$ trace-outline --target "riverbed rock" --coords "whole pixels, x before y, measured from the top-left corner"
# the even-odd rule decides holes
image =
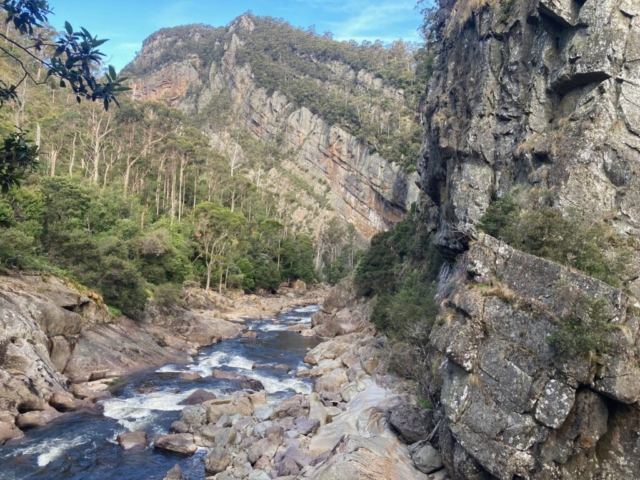
[[[188,406],[183,409],[180,416],[180,420],[186,424],[190,426],[197,427],[201,426],[207,423],[207,412],[206,407],[201,404],[200,405]]]
[[[24,436],[24,433],[12,422],[8,422],[0,421],[0,446],[5,444],[9,440],[20,438]]]
[[[52,409],[49,410],[28,412],[18,415],[16,419],[16,425],[21,429],[26,429],[40,427],[45,425],[61,415],[62,414]]]
[[[198,373],[185,372],[180,374],[180,378],[186,380],[197,380],[202,378],[202,376]]]
[[[243,381],[247,381],[251,379],[244,375],[233,372],[229,372],[221,370],[214,369],[212,373],[212,377],[217,379],[232,380]]]
[[[183,476],[181,467],[177,464],[170,470],[169,470],[163,480],[183,480]]]
[[[239,383],[240,388],[244,390],[260,391],[265,390],[265,388],[261,381],[254,379],[249,379]]]
[[[300,395],[296,395],[282,402],[276,406],[270,418],[273,420],[281,419],[287,417],[292,417],[296,418],[301,416],[308,415],[310,407],[309,400],[304,396]]]
[[[241,335],[242,338],[254,339],[258,338],[258,336],[257,332],[252,331],[248,331]]]
[[[49,405],[59,411],[64,412],[72,411],[76,409],[77,404],[73,396],[67,393],[55,392],[49,400]]]
[[[179,403],[179,405],[197,405],[209,400],[216,399],[216,395],[211,392],[201,389],[199,389],[194,392],[188,397],[184,400]]]
[[[194,441],[193,435],[189,434],[171,434],[169,435],[161,435],[156,437],[154,441],[154,447],[163,450],[173,451],[174,452],[187,455],[192,455],[197,451],[197,447]]]
[[[224,448],[219,446],[215,446],[206,456],[204,462],[206,472],[210,473],[215,474],[219,473],[225,470],[230,464],[232,459],[231,455],[228,450]]]
[[[117,441],[121,448],[126,451],[133,450],[144,450],[147,446],[147,439],[146,432],[142,431],[135,431],[137,432],[132,432],[121,434],[117,436]]]

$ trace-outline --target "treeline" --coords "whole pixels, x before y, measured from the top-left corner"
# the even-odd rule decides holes
[[[20,88],[21,103],[7,103],[0,111],[0,133],[6,136],[20,127],[40,147],[36,169],[22,181],[22,186],[0,196],[0,268],[64,274],[101,293],[109,306],[136,318],[151,298],[158,302],[173,295],[185,280],[197,281],[206,287],[274,291],[283,282],[301,279],[311,283],[316,277],[316,259],[323,256],[313,241],[277,209],[284,191],[273,194],[259,188],[248,176],[248,165],[237,154],[225,155],[212,150],[206,136],[178,111],[153,103],[138,104],[121,97],[121,107],[104,110],[101,105],[90,103],[76,104],[75,97],[54,81],[39,85],[25,81]],[[0,73],[8,83],[20,75],[8,57],[0,57]],[[12,53],[28,66],[30,59],[17,49]]]

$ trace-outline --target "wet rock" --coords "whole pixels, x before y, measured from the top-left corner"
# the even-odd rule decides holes
[[[190,431],[190,426],[186,423],[182,421],[175,421],[171,424],[170,431],[173,433],[189,433]]]
[[[229,372],[216,369],[212,373],[212,377],[218,379],[230,380],[247,381],[251,379],[244,375],[238,374],[233,372]]]
[[[49,401],[49,405],[59,411],[63,412],[72,411],[76,409],[76,402],[72,395],[55,392],[51,397]]]
[[[21,429],[27,429],[41,427],[45,425],[61,415],[60,413],[52,409],[51,410],[26,412],[17,416],[16,421],[16,425]]]
[[[186,405],[188,406],[201,404],[208,400],[217,399],[216,395],[208,391],[201,389],[199,389],[194,392],[188,397],[184,400],[179,403],[179,405]]]
[[[210,473],[215,474],[219,473],[225,470],[231,463],[232,458],[230,453],[226,449],[222,447],[216,446],[208,453],[204,460],[205,468],[206,472]]]
[[[424,473],[429,474],[442,469],[444,466],[442,458],[439,452],[428,443],[423,443],[419,442],[410,447],[411,456],[417,469]]]
[[[435,425],[433,419],[433,412],[429,410],[410,404],[401,404],[390,409],[389,416],[389,423],[400,433],[407,443],[411,444],[426,439],[433,429]]]
[[[163,480],[182,480],[183,478],[182,471],[179,465],[180,464],[176,464],[171,470],[169,470]]]
[[[121,434],[117,436],[117,441],[121,448],[126,451],[132,450],[136,450],[138,451],[143,450],[148,446],[146,432],[142,431],[135,431],[137,432],[132,432]]]
[[[247,338],[254,339],[258,338],[258,334],[257,333],[252,331],[249,331],[241,335],[242,338]]]
[[[260,391],[265,390],[265,388],[263,384],[259,380],[253,379],[248,379],[250,380],[243,381],[239,384],[242,389],[247,390]]]
[[[180,374],[180,378],[186,380],[191,380],[191,381],[200,379],[203,377],[198,373],[194,373],[186,372]]]
[[[12,423],[8,422],[0,421],[0,445],[4,444],[8,441],[14,439],[23,437],[24,433]]]
[[[187,455],[192,455],[197,451],[197,447],[194,441],[193,435],[187,434],[173,434],[169,435],[161,435],[155,438],[154,443],[154,447],[158,449],[171,451]]]

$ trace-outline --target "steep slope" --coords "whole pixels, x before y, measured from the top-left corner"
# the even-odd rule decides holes
[[[437,300],[441,307],[428,340],[427,386],[443,422],[438,441],[449,473],[455,479],[603,479],[638,478],[640,384],[637,274],[632,271],[623,291],[552,262],[519,251],[479,232],[478,224],[490,204],[515,189],[541,192],[549,206],[573,216],[577,211],[591,222],[605,221],[628,244],[638,236],[637,172],[640,165],[640,7],[632,0],[478,0],[441,0],[438,21],[441,43],[426,101],[424,154],[419,166],[421,188],[427,195],[421,210],[422,219],[451,265],[440,273]]]
[[[402,164],[409,165],[415,157],[415,151],[400,151],[412,142],[398,141],[396,145],[385,145],[384,138],[411,138],[416,147],[419,132],[414,112],[405,105],[412,103],[403,89],[394,87],[372,72],[326,56],[302,51],[298,44],[300,35],[307,41],[323,41],[333,48],[341,44],[314,34],[300,32],[267,19],[244,15],[225,28],[193,26],[162,30],[147,39],[139,56],[126,69],[134,78],[134,98],[161,101],[185,111],[196,118],[218,148],[233,158],[242,158],[248,174],[264,187],[274,190],[287,190],[300,200],[291,214],[307,221],[309,230],[319,232],[329,217],[336,213],[354,225],[361,236],[368,240],[377,232],[388,228],[403,217],[411,203],[417,200],[416,173],[410,173]],[[247,152],[247,145],[237,141],[240,131],[247,130],[256,138],[273,145],[280,157],[273,162],[255,162]],[[278,48],[288,55],[286,63],[263,57]],[[270,32],[280,29],[293,38],[269,38]],[[226,109],[226,118],[220,122],[221,112]],[[344,104],[344,115],[335,112]]]

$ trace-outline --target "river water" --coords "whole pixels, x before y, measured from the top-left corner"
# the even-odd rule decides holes
[[[104,412],[82,412],[65,415],[44,427],[27,431],[25,438],[14,444],[0,447],[0,480],[24,479],[69,480],[101,479],[145,480],[162,479],[176,463],[180,464],[186,479],[201,479],[205,477],[203,462],[206,450],[202,449],[190,457],[149,448],[141,452],[124,452],[116,442],[117,435],[125,432],[142,430],[146,431],[150,440],[158,433],[167,434],[171,423],[179,418],[182,407],[178,404],[197,389],[204,389],[222,397],[236,390],[232,381],[211,378],[212,369],[218,369],[239,373],[261,381],[265,387],[270,402],[275,402],[297,393],[310,394],[312,385],[309,379],[295,377],[296,371],[304,368],[302,361],[308,349],[318,344],[320,340],[287,331],[287,327],[300,323],[309,323],[312,315],[319,306],[300,307],[271,319],[246,321],[246,325],[258,334],[257,340],[240,338],[224,341],[214,346],[203,348],[190,365],[168,365],[125,378],[111,390],[114,397],[101,402]],[[294,369],[290,372],[274,369],[252,370],[253,363],[270,364],[287,364]],[[186,380],[179,378],[182,372],[196,372],[204,377],[198,380]]]

